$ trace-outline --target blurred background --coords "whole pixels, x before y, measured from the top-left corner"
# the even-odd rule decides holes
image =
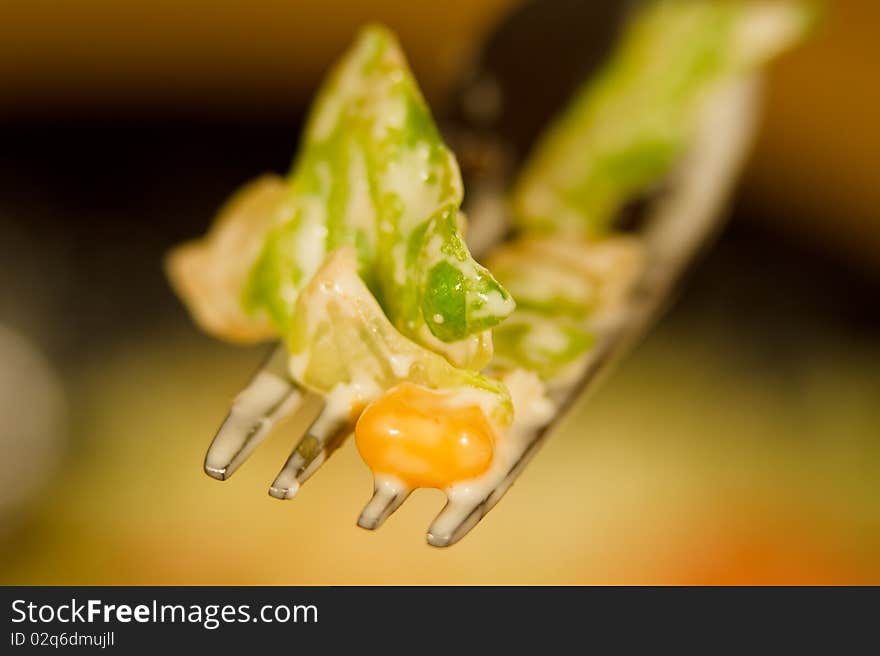
[[[371,491],[370,474],[349,442],[291,503],[271,500],[265,492],[292,445],[282,429],[225,485],[201,474],[202,456],[232,397],[261,359],[263,349],[232,349],[197,332],[162,277],[161,258],[170,245],[203,232],[218,205],[237,186],[261,172],[288,168],[307,103],[322,75],[364,22],[378,20],[396,29],[437,116],[456,114],[455,92],[488,35],[522,3],[511,0],[453,2],[248,0],[0,0],[0,486],[0,582],[7,584],[687,583],[880,583],[880,165],[879,4],[871,0],[834,0],[809,43],[780,60],[768,73],[765,111],[755,149],[733,203],[729,228],[695,271],[678,303],[600,391],[568,420],[502,502],[464,542],[444,552],[424,546],[424,531],[444,500],[438,491],[419,491],[379,533],[362,532],[353,523]],[[540,58],[552,30],[552,19],[500,50],[524,75],[555,77],[588,71],[614,35],[614,3],[596,3],[565,64]],[[560,21],[578,3],[560,2]]]

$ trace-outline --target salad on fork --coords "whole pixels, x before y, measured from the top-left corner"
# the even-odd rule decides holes
[[[216,337],[239,343],[279,341],[265,365],[238,396],[206,455],[205,472],[221,480],[229,477],[279,421],[317,400],[322,409],[269,489],[273,496],[288,499],[352,432],[363,460],[374,473],[375,490],[358,523],[374,530],[418,487],[443,489],[449,501],[428,530],[428,543],[446,547],[463,537],[503,495],[563,413],[647,327],[666,302],[685,268],[716,228],[753,131],[761,66],[802,38],[812,19],[809,8],[797,1],[654,0],[633,14],[610,58],[546,130],[508,191],[504,238],[475,257],[468,246],[463,183],[455,156],[446,145],[393,34],[382,26],[367,27],[329,75],[312,108],[293,167],[287,176],[265,175],[238,191],[220,212],[206,236],[173,249],[166,261],[168,276],[200,327]],[[635,201],[644,201],[634,224],[624,229],[620,220]]]

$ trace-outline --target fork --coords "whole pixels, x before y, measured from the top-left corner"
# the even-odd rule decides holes
[[[467,504],[447,503],[428,528],[427,542],[438,548],[453,545],[466,535],[497,503],[576,404],[596,388],[614,364],[634,345],[673,298],[683,273],[723,225],[725,203],[746,154],[754,126],[761,89],[757,77],[735,81],[718,91],[704,114],[694,149],[660,194],[654,194],[644,205],[638,231],[646,252],[644,271],[610,318],[596,328],[596,344],[582,363],[579,376],[551,389],[557,412],[549,422],[537,428],[503,478],[486,496]],[[542,50],[554,62],[569,62],[569,71],[557,70],[556,88],[543,95],[561,102],[584,71],[575,69],[587,63],[594,65],[604,53],[584,50],[584,25],[598,26],[608,44],[608,25],[618,21],[623,13],[618,3],[579,3],[541,0],[520,8],[496,30],[477,67],[462,86],[445,130],[452,149],[460,155],[470,199],[467,210],[473,226],[467,241],[476,255],[504,238],[508,230],[503,199],[506,178],[538,130],[533,117],[518,122],[502,109],[526,80],[505,53],[541,28],[550,31],[545,43],[557,45],[555,53]],[[324,412],[325,402],[319,395],[301,389],[288,373],[286,348],[277,346],[235,400],[208,450],[203,468],[211,478],[228,479],[280,422],[296,415],[308,426],[268,490],[271,497],[290,500],[353,430],[353,424],[332,418],[339,413]],[[375,530],[406,500],[409,493],[377,483],[372,496],[358,518],[359,527]],[[552,36],[560,31],[578,30],[579,41]],[[542,77],[545,90],[552,84]]]

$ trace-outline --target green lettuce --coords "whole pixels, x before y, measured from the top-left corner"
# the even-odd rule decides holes
[[[537,373],[540,378],[546,381],[553,380],[594,346],[596,337],[582,323],[563,315],[548,315],[517,309],[511,317],[493,331],[495,354],[492,365],[497,369],[511,369],[519,367]]]
[[[291,355],[291,371],[298,381],[319,393],[328,394],[342,387],[353,407],[371,402],[386,390],[403,381],[408,381],[431,389],[454,390],[467,395],[467,400],[480,406],[497,425],[506,426],[512,421],[513,409],[509,393],[502,383],[471,370],[455,367],[442,356],[403,336],[391,323],[357,272],[357,256],[353,247],[342,247],[327,256],[323,264],[299,295],[291,321],[287,345]]]
[[[487,264],[517,300],[516,312],[493,331],[494,354],[493,367],[500,369],[520,367],[534,371],[544,380],[553,380],[594,345],[594,325],[617,308],[642,270],[643,250],[638,238],[619,236],[598,241],[542,236],[526,236],[498,247],[487,260]]]
[[[614,219],[628,202],[663,182],[686,153],[695,129],[695,117],[708,93],[717,85],[736,76],[748,73],[797,41],[811,22],[812,12],[807,4],[786,1],[736,2],[721,0],[658,0],[635,15],[609,61],[596,78],[581,89],[564,112],[541,139],[515,185],[512,206],[521,229],[593,235],[602,235],[611,228]]]
[[[505,289],[471,257],[459,230],[462,185],[456,159],[445,146],[395,38],[383,27],[366,28],[324,84],[312,110],[297,159],[288,178],[289,191],[278,211],[282,218],[268,233],[242,294],[242,305],[254,316],[265,312],[282,335],[290,333],[299,294],[329,253],[344,245],[356,248],[358,271],[394,326],[407,337],[441,351],[458,364],[474,367],[484,365],[492,349],[486,332],[511,313],[515,304]],[[443,347],[467,339],[476,344],[457,351]]]

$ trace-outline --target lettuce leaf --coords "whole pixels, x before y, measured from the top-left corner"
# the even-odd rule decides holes
[[[598,241],[546,237],[526,236],[497,248],[488,258],[487,264],[514,296],[518,307],[513,315],[493,331],[495,355],[492,364],[497,369],[520,367],[534,371],[544,380],[553,380],[589,350],[595,343],[593,327],[614,313],[642,271],[644,255],[641,243],[636,237],[618,236]]]
[[[595,338],[591,331],[581,323],[566,316],[541,314],[518,309],[511,317],[493,331],[495,354],[492,364],[494,368],[504,370],[519,368],[535,372],[542,380],[551,381],[556,378],[570,365],[574,363],[594,346]]]
[[[346,244],[356,248],[358,271],[396,328],[409,338],[431,346],[471,339],[479,345],[446,354],[455,361],[455,353],[466,353],[464,366],[482,366],[492,349],[486,335],[479,335],[510,315],[514,306],[511,296],[471,257],[459,230],[462,185],[455,157],[445,146],[394,36],[381,27],[366,28],[324,84],[311,113],[298,157],[289,176],[284,215],[267,236],[242,294],[243,306],[253,315],[265,313],[283,336],[290,331],[299,294],[329,253]]]
[[[584,86],[539,142],[517,181],[513,195],[514,213],[522,229],[593,235],[605,234],[624,205],[664,181],[686,153],[702,101],[717,84],[755,69],[794,43],[805,33],[813,14],[805,3],[784,1],[738,2],[707,0],[657,0],[638,13],[629,24],[609,62],[594,80]]]
[[[285,182],[278,176],[266,175],[253,181],[235,193],[220,210],[208,234],[201,239],[178,245],[170,251],[165,259],[165,270],[176,292],[185,302],[198,325],[208,333],[237,343],[247,343],[265,340],[277,335],[277,330],[266,316],[247,313],[241,302],[241,291],[251,275],[252,264],[264,246],[266,236],[276,221],[287,193]]]
[[[287,346],[291,356],[291,370],[296,379],[311,389],[326,395],[343,386],[354,407],[373,401],[386,390],[404,380],[432,389],[459,390],[468,394],[498,426],[506,426],[512,421],[513,409],[508,391],[502,383],[471,370],[454,367],[443,357],[403,336],[391,323],[357,272],[357,255],[353,247],[345,246],[331,253],[300,294],[292,316]]]

